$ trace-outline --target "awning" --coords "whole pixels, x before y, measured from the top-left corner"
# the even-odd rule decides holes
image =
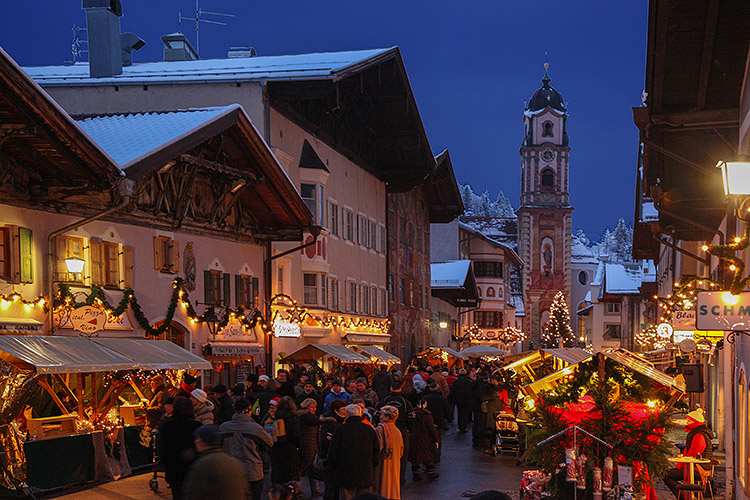
[[[0,358],[21,369],[35,369],[37,373],[73,373],[96,372],[136,369],[211,369],[210,363],[168,341],[137,339],[92,339],[77,337],[31,336],[18,336],[0,335]]]
[[[363,353],[367,355],[372,359],[378,362],[387,364],[396,363],[401,363],[401,359],[394,355],[383,350],[376,346],[353,346],[352,349]]]
[[[503,369],[507,370],[511,369],[517,371],[523,367],[533,365],[537,363],[543,363],[546,355],[552,356],[565,364],[558,367],[561,368],[567,365],[578,362],[591,356],[587,351],[579,348],[551,348],[549,349],[544,349],[522,353],[520,358],[504,366]]]
[[[459,356],[465,359],[476,357],[482,357],[503,356],[507,354],[507,352],[503,350],[491,346],[483,345],[476,345],[459,351]]]
[[[205,356],[226,357],[263,357],[265,354],[264,346],[261,344],[245,342],[211,342],[203,345],[203,352]]]
[[[551,348],[549,349],[541,349],[542,351],[555,357],[569,364],[573,364],[578,362],[591,356],[591,354],[583,349],[579,348]]]
[[[391,334],[369,334],[363,333],[347,332],[345,337],[347,342],[352,343],[359,343],[382,344],[389,344],[391,339]]]
[[[338,345],[316,344],[309,344],[282,359],[281,362],[286,363],[292,361],[310,361],[319,359],[325,356],[333,357],[338,359],[343,363],[369,363],[370,359],[344,346]]]
[[[93,338],[92,341],[108,348],[134,361],[138,369],[147,370],[178,369],[211,369],[210,363],[205,360],[170,341],[164,340],[130,339],[98,338]]]

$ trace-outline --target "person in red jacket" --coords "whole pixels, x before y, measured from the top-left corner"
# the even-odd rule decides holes
[[[713,459],[713,448],[712,444],[713,434],[705,422],[704,410],[701,407],[687,414],[687,423],[684,429],[688,433],[686,439],[685,448],[682,456],[689,457],[695,457],[699,456],[705,459]],[[665,472],[664,478],[664,482],[677,497],[678,493],[676,486],[679,482],[684,480],[684,464],[678,463],[676,468],[671,469]]]

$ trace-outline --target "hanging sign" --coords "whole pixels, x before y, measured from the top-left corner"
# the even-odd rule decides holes
[[[90,308],[99,311],[104,314],[105,320],[104,326],[100,329],[109,330],[133,330],[133,325],[129,315],[129,311],[127,309],[121,316],[107,316],[106,312],[93,306],[84,306],[79,308],[68,310],[65,309],[55,313],[57,325],[58,328],[77,329],[72,321],[73,316],[79,311],[85,308]]]
[[[293,323],[277,318],[274,323],[274,337],[280,337],[297,338],[301,337],[301,326],[297,323]]]
[[[238,318],[230,320],[227,325],[216,334],[216,340],[240,340],[253,342],[257,341],[257,336],[254,329],[247,330]]]
[[[689,310],[687,311],[674,311],[671,316],[670,323],[675,330],[683,331],[695,329],[696,321],[696,310]]]
[[[696,308],[697,312],[696,330],[745,331],[750,330],[750,292],[743,292],[738,295],[733,295],[727,291],[698,293],[697,304]]]
[[[104,329],[104,327],[107,322],[107,313],[100,309],[90,306],[84,306],[79,308],[75,309],[70,312],[70,320],[74,329],[86,335],[91,335]]]

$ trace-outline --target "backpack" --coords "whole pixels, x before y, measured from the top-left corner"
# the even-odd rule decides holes
[[[387,405],[395,407],[399,412],[398,417],[395,423],[400,430],[410,431],[414,429],[416,425],[416,414],[413,408],[408,412],[409,405],[404,397],[396,394],[390,394],[383,402],[381,407]]]

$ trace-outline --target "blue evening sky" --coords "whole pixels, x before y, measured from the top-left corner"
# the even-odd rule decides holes
[[[522,137],[522,105],[541,84],[545,50],[549,51],[551,84],[569,101],[570,185],[574,229],[582,228],[595,240],[608,225],[612,229],[620,216],[632,225],[638,132],[632,122],[631,106],[639,106],[644,83],[647,0],[614,1],[552,0],[483,0],[275,1],[201,0],[201,9],[234,14],[226,26],[201,25],[201,57],[206,58],[224,57],[230,45],[253,45],[260,56],[400,46],[433,152],[449,148],[459,183],[470,183],[477,193],[488,190],[493,198],[502,189],[517,209],[520,187],[520,164],[518,150]],[[22,65],[60,64],[71,58],[72,25],[86,26],[80,0],[49,1],[4,2],[0,25],[0,45]],[[195,0],[123,0],[122,32],[133,31],[148,43],[133,56],[135,62],[161,60],[160,35],[178,30],[178,12],[194,15]],[[194,42],[194,26],[184,21],[182,28]]]

